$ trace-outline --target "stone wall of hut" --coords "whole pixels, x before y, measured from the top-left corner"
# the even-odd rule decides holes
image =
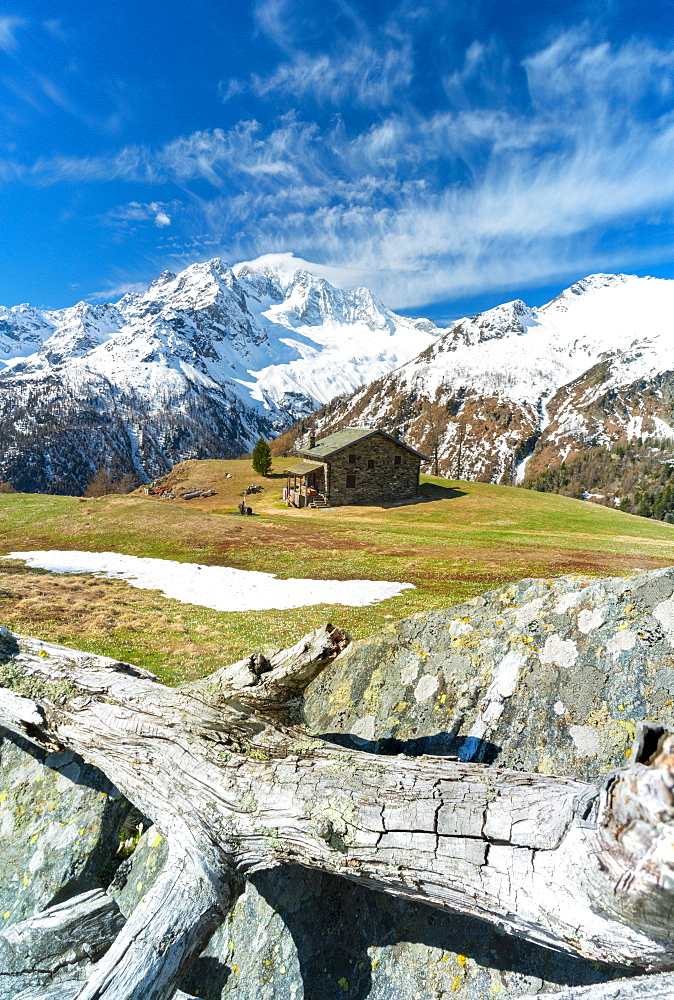
[[[408,499],[418,495],[420,459],[400,445],[380,435],[374,435],[342,450],[330,458],[328,493],[332,505],[366,504],[377,503],[383,500]],[[355,476],[355,486],[347,486],[347,476]],[[395,457],[400,455],[400,463],[396,464]],[[369,467],[368,462],[373,462],[375,467]]]

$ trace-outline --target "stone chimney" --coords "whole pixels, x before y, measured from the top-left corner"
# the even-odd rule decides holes
[[[314,431],[311,431],[310,434],[309,441],[309,445],[310,449],[313,449],[316,445],[316,439]]]

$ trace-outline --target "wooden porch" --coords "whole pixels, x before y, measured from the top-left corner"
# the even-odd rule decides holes
[[[325,482],[326,468],[322,463],[303,461],[286,469],[287,483],[285,494],[286,505],[298,508],[311,507],[323,507],[329,505]]]

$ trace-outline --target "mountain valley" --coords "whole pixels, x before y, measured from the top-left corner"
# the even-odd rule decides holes
[[[290,254],[271,254],[231,267],[218,259],[161,275],[143,292],[126,293],[116,304],[80,304],[50,313],[25,305],[0,310],[0,480],[21,491],[79,494],[102,468],[111,481],[133,486],[167,473],[176,462],[196,458],[229,458],[249,452],[258,437],[275,438],[276,454],[289,454],[310,429],[320,436],[350,425],[375,425],[398,434],[430,458],[426,471],[454,478],[504,484],[540,484],[546,473],[590,453],[653,439],[657,460],[659,443],[674,440],[674,368],[671,351],[674,281],[625,275],[593,275],[571,286],[549,303],[534,309],[518,299],[440,329],[428,320],[397,316],[364,288],[340,290]],[[607,502],[622,502],[615,486]]]
[[[219,259],[189,267],[181,273],[164,272],[142,293],[127,293],[117,304],[81,304],[50,313],[25,305],[0,310],[0,479],[25,492],[81,493],[100,467],[115,481],[128,477],[137,484],[169,471],[175,462],[191,458],[229,458],[250,451],[259,435],[270,438],[322,404],[388,372],[426,348],[441,333],[431,322],[400,317],[386,308],[365,288],[342,291],[306,271],[288,253],[230,267]]]

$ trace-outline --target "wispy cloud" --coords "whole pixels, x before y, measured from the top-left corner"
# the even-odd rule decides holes
[[[312,99],[322,104],[340,105],[348,98],[365,108],[388,105],[410,85],[413,75],[413,61],[409,41],[395,46],[389,45],[382,50],[365,43],[356,44],[347,51],[332,55],[324,53],[313,56],[303,53],[298,54],[292,61],[281,64],[272,74],[265,76],[253,74],[248,87],[260,98],[278,94],[300,99]]]
[[[121,298],[126,294],[141,293],[145,291],[150,281],[156,275],[151,274],[146,281],[136,281],[119,276],[115,279],[111,280],[100,289],[91,293],[86,296],[86,301],[93,302],[115,302]]]
[[[285,250],[349,272],[395,306],[413,305],[466,292],[549,281],[566,274],[604,266],[617,255],[601,235],[673,209],[674,199],[674,52],[638,38],[613,47],[594,37],[590,26],[563,33],[515,66],[499,42],[474,42],[440,74],[443,103],[426,111],[397,99],[394,112],[387,105],[396,93],[413,85],[414,54],[408,44],[392,45],[393,29],[375,46],[370,37],[326,54],[300,54],[283,18],[283,0],[265,0],[257,9],[258,20],[287,49],[288,57],[267,77],[254,77],[245,84],[263,101],[282,94],[326,104],[355,101],[378,110],[357,127],[337,116],[285,114],[269,124],[244,120],[232,128],[199,130],[155,149],[135,144],[106,157],[44,159],[32,164],[0,163],[0,176],[41,183],[119,180],[156,186],[178,185],[186,201],[175,207],[170,198],[129,203],[108,213],[107,221],[122,225],[150,222],[174,238],[165,249],[176,256],[220,253],[232,260]]]
[[[10,54],[18,48],[18,44],[16,36],[17,29],[26,24],[24,17],[6,16],[0,16],[0,50]]]
[[[148,203],[141,203],[133,201],[109,211],[105,216],[105,221],[112,225],[124,225],[150,221],[159,228],[171,226],[172,216],[178,206],[176,201],[169,203],[155,201]]]

